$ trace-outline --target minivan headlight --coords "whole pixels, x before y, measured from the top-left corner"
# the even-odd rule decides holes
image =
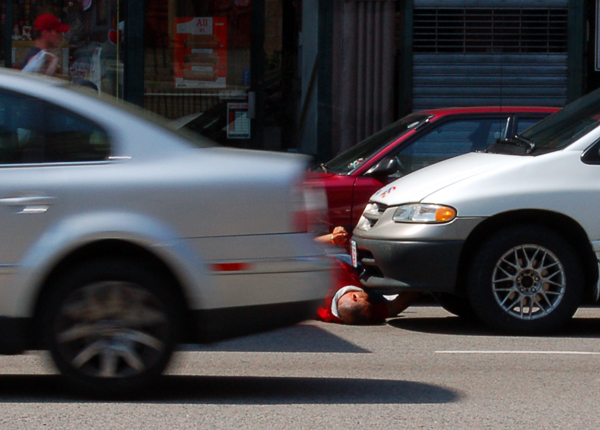
[[[406,204],[398,207],[393,216],[393,220],[397,222],[414,223],[443,223],[451,221],[456,217],[457,213],[456,209],[445,205],[429,204]]]

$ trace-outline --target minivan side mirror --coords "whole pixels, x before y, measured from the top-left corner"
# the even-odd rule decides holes
[[[387,177],[398,172],[403,170],[403,168],[397,157],[393,156],[384,157],[384,158],[368,170],[365,174],[366,176],[377,177]]]

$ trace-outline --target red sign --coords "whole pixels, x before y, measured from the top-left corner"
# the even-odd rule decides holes
[[[174,55],[174,66],[175,84],[177,88],[225,88],[227,75],[227,17],[192,17],[190,18],[175,18]]]

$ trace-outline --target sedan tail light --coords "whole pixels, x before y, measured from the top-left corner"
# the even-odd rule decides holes
[[[307,176],[294,187],[294,215],[293,220],[294,224],[292,227],[294,232],[310,232],[321,233],[327,230],[327,199],[324,187],[321,182],[313,178]]]

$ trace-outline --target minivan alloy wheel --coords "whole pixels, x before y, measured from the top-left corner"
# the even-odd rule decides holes
[[[584,293],[584,277],[581,259],[572,243],[556,232],[544,226],[525,224],[507,227],[494,233],[478,247],[470,264],[466,279],[466,290],[469,302],[479,318],[493,328],[517,334],[533,334],[553,331],[565,325],[572,317],[582,300]]]
[[[544,317],[554,310],[560,303],[565,293],[566,283],[566,276],[563,266],[558,258],[548,249],[542,246],[531,244],[526,244],[512,248],[501,257],[496,264],[492,276],[492,287],[495,299],[506,312],[517,318],[524,319],[534,319]]]

